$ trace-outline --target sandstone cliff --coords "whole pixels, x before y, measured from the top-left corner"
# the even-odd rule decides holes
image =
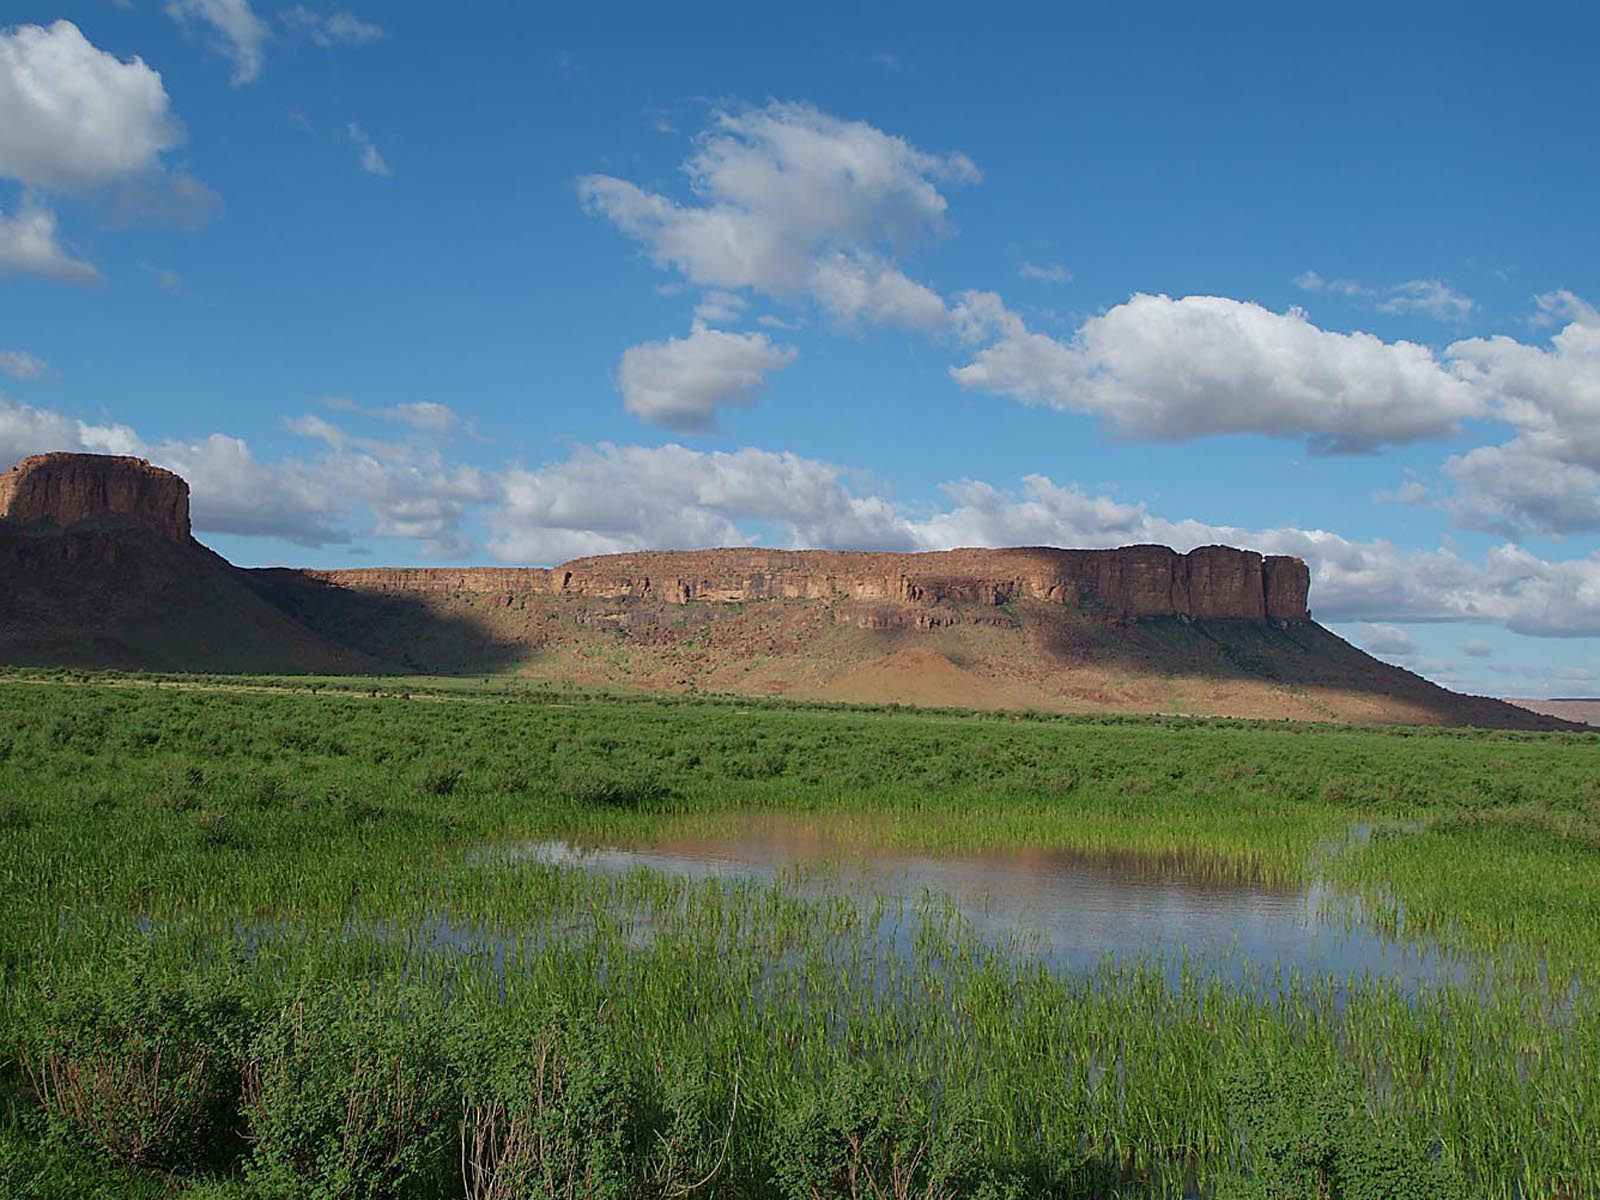
[[[649,600],[666,604],[737,603],[771,599],[882,602],[922,609],[949,604],[996,606],[1020,600],[1040,600],[1088,609],[1121,620],[1156,617],[1290,621],[1306,620],[1309,572],[1301,560],[1218,546],[1203,547],[1182,555],[1161,546],[1135,546],[1114,550],[1066,550],[1050,548],[972,549],[916,554],[738,549],[624,554],[577,559],[552,569],[363,569],[303,572],[320,583],[366,592],[489,596],[508,603],[522,596],[568,596],[610,600]]]
[[[1558,722],[1499,702],[1461,696],[1371,658],[1309,620],[1307,568],[1300,560],[1211,545],[1183,554],[1156,545],[1097,551],[1027,548],[903,554],[742,549],[639,553],[578,559],[553,569],[486,568],[313,571],[236,569],[189,537],[188,488],[179,477],[133,458],[55,454],[28,459],[1,476],[0,533],[0,662],[213,672],[475,674],[510,671],[535,684],[707,691],[811,699],[1089,712],[1120,711],[1548,728]]]
[[[1120,620],[1157,617],[1293,621],[1307,619],[1308,570],[1300,560],[1211,545],[1182,555],[1162,546],[1133,546],[1115,550],[973,549],[917,554],[741,549],[623,554],[576,559],[553,569],[526,568],[369,569],[303,572],[308,580],[357,591],[502,597],[565,596],[610,600],[638,599],[673,604],[746,602],[771,599],[876,602],[920,609],[952,604],[997,606],[1021,600],[1039,600],[1085,608]],[[0,477],[0,516],[67,527],[108,516],[134,520],[171,541],[190,538],[188,484],[175,474],[133,457],[56,453],[28,457]]]
[[[181,477],[138,458],[56,452],[24,458],[11,470],[0,475],[0,517],[28,522],[41,520],[62,528],[109,516],[132,520],[173,541],[187,542],[190,537],[189,486]]]

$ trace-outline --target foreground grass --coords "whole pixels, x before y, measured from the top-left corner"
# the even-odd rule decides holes
[[[1326,729],[1233,722],[1041,719],[527,693],[501,685],[403,690],[380,681],[288,690],[273,680],[161,687],[92,679],[61,687],[33,679],[0,683],[0,1191],[24,1195],[342,1196],[1176,1194],[1191,1180],[1218,1194],[1591,1196],[1600,1173],[1600,1019],[1593,1002],[1600,917],[1600,744],[1588,736]],[[1109,963],[1087,977],[1054,976],[1025,952],[982,944],[933,898],[912,915],[815,897],[780,883],[697,884],[642,872],[611,879],[494,854],[488,848],[542,837],[633,839],[720,828],[750,810],[826,817],[842,837],[938,854],[1012,846],[1122,852],[1274,884],[1325,874],[1360,895],[1372,920],[1489,957],[1477,983],[1408,997],[1382,982],[1292,978],[1245,991],[1153,961]],[[884,953],[884,925],[915,930],[910,956]],[[1389,833],[1337,852],[1351,827]]]

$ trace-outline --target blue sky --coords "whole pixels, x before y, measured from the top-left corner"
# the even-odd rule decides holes
[[[1600,221],[1594,221],[1600,98],[1591,60],[1600,22],[1588,7],[1348,6],[1313,14],[1288,6],[1141,6],[1139,12],[836,7],[701,5],[668,21],[659,6],[272,4],[251,0],[19,3],[0,26],[0,459],[53,448],[140,453],[191,478],[198,536],[240,564],[549,563],[586,552],[740,543],[930,549],[956,545],[1232,542],[1308,559],[1316,614],[1370,650],[1455,687],[1503,695],[1600,693]]]

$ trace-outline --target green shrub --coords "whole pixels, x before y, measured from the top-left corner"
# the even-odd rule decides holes
[[[940,1109],[933,1099],[933,1085],[906,1074],[845,1062],[829,1078],[800,1085],[795,1095],[781,1098],[772,1126],[770,1156],[774,1184],[785,1200],[948,1200],[972,1195],[982,1189],[980,1145],[975,1124],[958,1108]]]
[[[238,1145],[241,1054],[249,1036],[250,1011],[238,982],[217,972],[172,979],[150,977],[141,965],[88,972],[48,989],[32,1018],[23,1023],[20,1059],[49,1134],[84,1146],[107,1162],[178,1169],[224,1158]]]
[[[1396,1130],[1380,1128],[1368,1111],[1357,1075],[1348,1065],[1317,1059],[1299,1050],[1277,1065],[1255,1060],[1236,1066],[1227,1082],[1226,1099],[1239,1144],[1238,1173],[1219,1194],[1227,1200],[1450,1200],[1465,1195],[1461,1182],[1442,1160],[1418,1147]]]
[[[557,1007],[540,1015],[510,1014],[501,1021],[462,1029],[456,1050],[456,1070],[464,1081],[460,1140],[463,1183],[469,1200],[530,1200],[534,1197],[603,1199],[634,1194],[627,1147],[634,1095],[605,1028],[593,1019],[577,1016]]]
[[[586,806],[633,810],[646,810],[659,807],[674,797],[673,791],[659,776],[648,772],[625,776],[599,771],[575,773],[568,778],[566,791],[571,799]]]
[[[643,1196],[662,1200],[693,1195],[715,1195],[715,1185],[729,1174],[729,1150],[733,1142],[740,1104],[738,1085],[718,1077],[704,1056],[681,1050],[668,1055],[656,1055],[640,1107],[634,1136],[638,1163],[639,1191]]]
[[[417,994],[383,998],[331,990],[289,1001],[260,1031],[251,1046],[245,1073],[245,1112],[254,1149],[247,1174],[268,1195],[297,1200],[351,1200],[435,1195],[451,1174],[456,1098],[448,1076],[440,1011]]]
[[[153,783],[150,799],[153,807],[175,812],[186,812],[201,808],[212,795],[212,786],[204,767],[192,762],[171,762]]]
[[[246,802],[259,810],[272,811],[292,805],[296,799],[295,789],[283,773],[269,768],[253,774],[246,782],[243,789]]]
[[[731,779],[747,780],[770,779],[784,775],[788,769],[788,755],[782,748],[756,747],[741,753],[729,756],[724,765],[724,773]]]
[[[447,763],[429,763],[420,768],[417,774],[417,788],[429,796],[441,797],[452,795],[465,779],[466,772],[462,767]]]

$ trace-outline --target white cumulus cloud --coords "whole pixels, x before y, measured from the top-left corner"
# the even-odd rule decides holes
[[[185,131],[173,113],[160,75],[137,57],[124,62],[91,44],[73,23],[60,19],[47,28],[26,24],[0,33],[0,174],[33,186],[68,192],[89,190],[159,169],[161,154],[184,141]]]
[[[841,252],[829,253],[813,265],[807,287],[830,316],[846,327],[856,327],[862,320],[931,334],[950,324],[950,315],[942,298],[926,286],[915,281],[881,258]]]
[[[731,323],[738,320],[746,307],[746,300],[737,293],[713,289],[706,292],[694,309],[693,319],[697,323]]]
[[[1471,316],[1476,306],[1471,299],[1457,292],[1438,280],[1412,280],[1387,288],[1374,302],[1379,311],[1394,314],[1416,313],[1446,322],[1461,322]]]
[[[1360,284],[1350,279],[1326,279],[1314,270],[1307,270],[1296,276],[1293,280],[1294,285],[1302,290],[1314,293],[1328,292],[1353,297],[1361,295],[1367,290]]]
[[[1361,623],[1354,630],[1354,641],[1371,654],[1393,658],[1408,658],[1416,653],[1416,645],[1412,636],[1404,630],[1390,624]]]
[[[979,171],[963,154],[933,155],[861,121],[845,121],[805,104],[775,102],[763,107],[724,110],[716,113],[683,166],[692,199],[687,204],[613,176],[588,175],[578,182],[585,208],[606,218],[642,245],[656,265],[675,270],[695,285],[732,290],[748,288],[787,301],[805,294],[818,276],[818,264],[836,254],[865,265],[906,253],[922,240],[946,232],[948,203],[939,186],[977,181]],[[822,282],[836,282],[839,264],[822,271]],[[870,318],[876,311],[870,302],[855,311]],[[904,308],[891,304],[886,311],[901,313]]]
[[[330,397],[324,401],[325,406],[336,411],[356,414],[405,425],[418,433],[437,438],[448,438],[464,427],[464,423],[459,413],[445,404],[432,401],[404,402],[391,405],[366,406],[344,397]]]
[[[28,24],[0,31],[0,176],[23,184],[22,201],[14,214],[0,213],[0,273],[39,275],[81,284],[99,282],[98,270],[63,247],[57,231],[57,215],[41,193],[82,193],[111,190],[111,225],[122,226],[152,220],[181,225],[197,225],[215,211],[220,201],[205,185],[182,171],[169,171],[161,157],[184,140],[186,131],[173,113],[161,76],[137,57],[124,61],[90,43],[73,23],[61,19],[48,27]]]
[[[87,423],[56,412],[19,403],[0,396],[0,469],[7,469],[19,459],[28,455],[56,450],[111,454],[135,454],[144,444],[130,427],[120,425]]]
[[[1446,459],[1443,469],[1458,487],[1447,505],[1458,525],[1519,539],[1538,534],[1564,535],[1600,530],[1600,472],[1583,465],[1544,457],[1519,439],[1502,445],[1481,447]]]
[[[1523,343],[1505,336],[1467,339],[1453,343],[1447,351],[1458,373],[1475,387],[1494,399],[1499,417],[1516,427],[1528,450],[1548,458],[1600,468],[1600,313],[1570,293],[1541,297],[1541,312],[1566,314],[1570,321],[1550,338],[1549,348]]]
[[[793,364],[798,354],[792,347],[777,346],[764,334],[738,334],[697,325],[687,337],[639,344],[626,350],[621,357],[618,381],[627,409],[643,419],[678,431],[705,431],[715,427],[718,410],[730,405],[753,405],[769,374]]]
[[[1025,261],[1018,266],[1018,274],[1021,278],[1055,284],[1070,283],[1073,277],[1071,272],[1063,266],[1055,263],[1037,264],[1030,261]]]
[[[777,526],[780,542],[791,547],[844,546],[872,549],[908,549],[911,543],[907,529],[883,499],[856,496],[838,466],[790,454],[747,448],[732,452],[702,452],[676,445],[653,447],[580,446],[568,459],[533,470],[513,469],[505,475],[505,499],[491,517],[491,552],[503,560],[550,564],[581,555],[658,548],[702,548],[751,544],[759,539],[747,526],[752,520]]]
[[[1477,307],[1474,301],[1437,279],[1416,279],[1385,286],[1369,286],[1347,278],[1326,279],[1316,272],[1308,270],[1295,277],[1293,283],[1302,290],[1313,293],[1332,293],[1356,300],[1366,306],[1388,314],[1416,314],[1446,322],[1461,323],[1471,316]]]
[[[1528,344],[1503,336],[1467,339],[1452,344],[1446,352],[1454,372],[1484,396],[1494,416],[1512,426],[1517,435],[1503,444],[1479,447],[1446,460],[1444,471],[1458,487],[1448,506],[1459,524],[1517,538],[1541,534],[1562,535],[1600,531],[1600,316],[1591,305],[1568,291],[1535,297],[1542,324],[1564,319],[1568,322],[1550,338],[1549,347]]]
[[[992,293],[968,293],[956,311],[969,340],[982,344],[968,364],[951,371],[962,386],[1012,395],[1026,402],[1098,416],[1126,438],[1172,441],[1219,434],[1250,433],[1306,438],[1313,452],[1359,452],[1451,433],[1459,421],[1484,410],[1480,391],[1448,370],[1426,346],[1408,342],[1387,342],[1366,333],[1339,333],[1318,328],[1297,310],[1279,314],[1257,304],[1212,296],[1139,295],[1082,324],[1070,340],[1062,341],[1031,330]]]

